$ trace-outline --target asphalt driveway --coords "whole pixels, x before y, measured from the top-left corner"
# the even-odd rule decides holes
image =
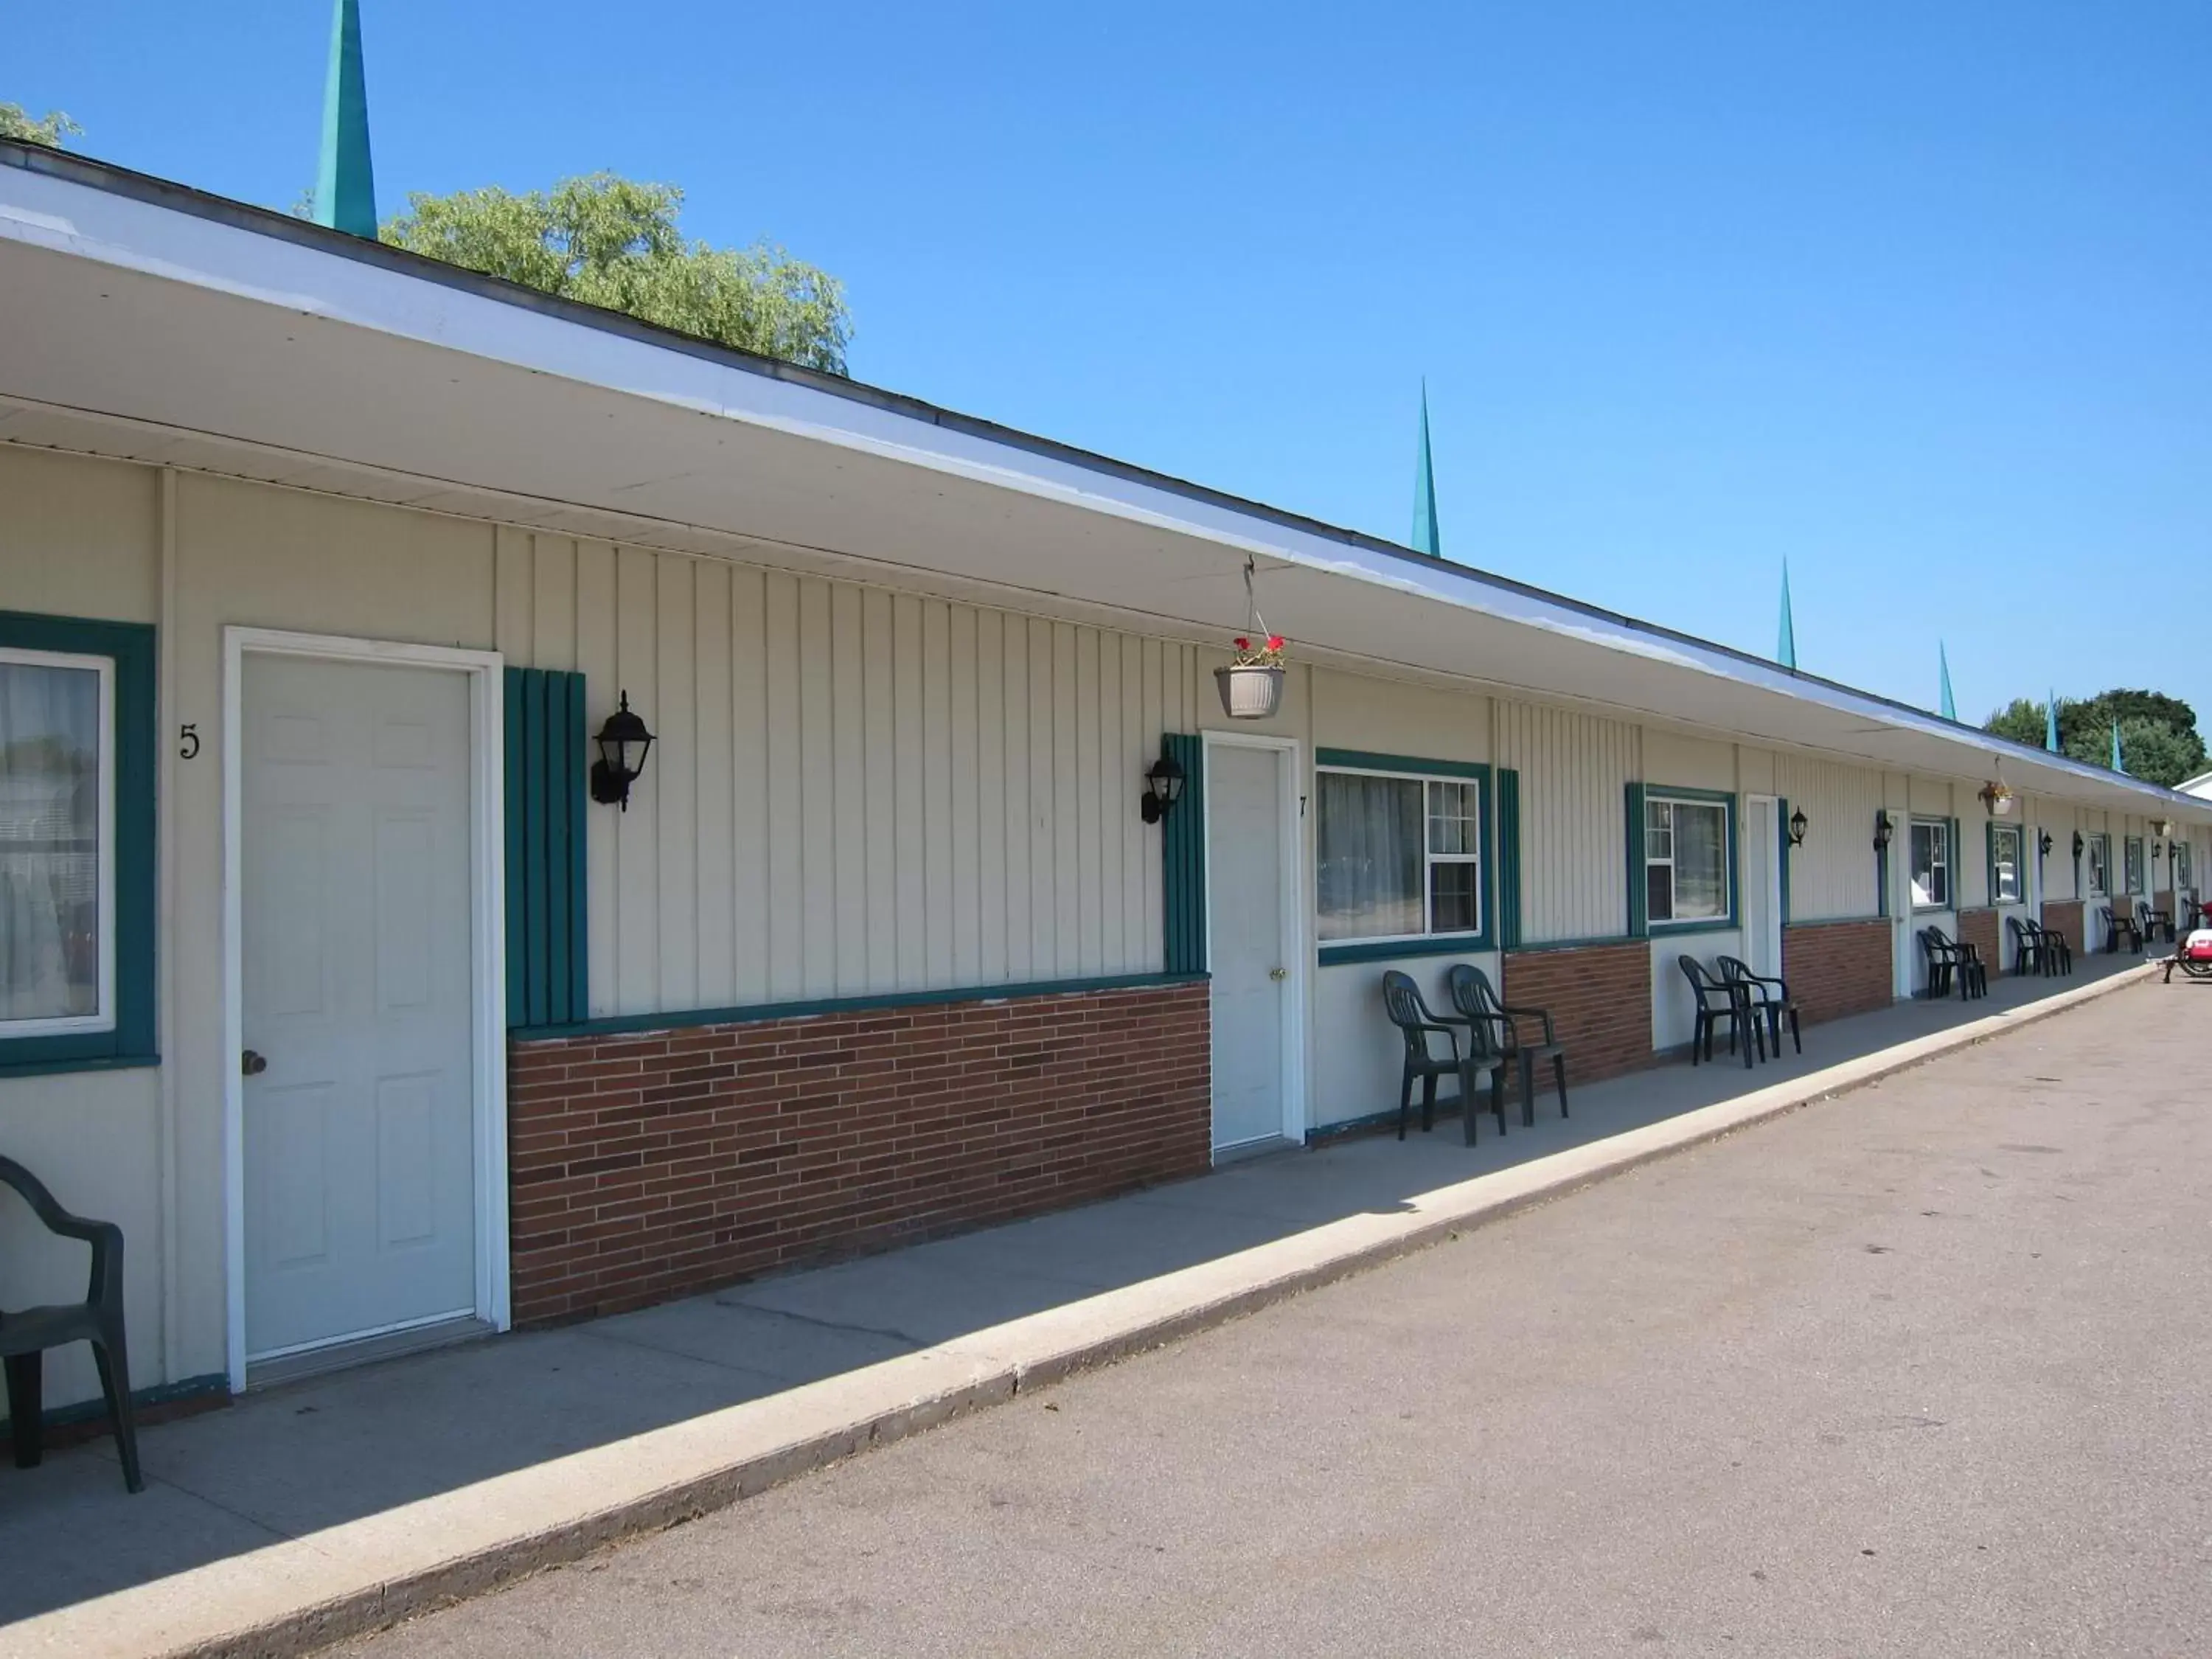
[[[357,1644],[349,1652],[401,1655],[1345,1654],[2174,1655],[2212,1652],[2212,994],[2148,985],[1578,1194],[1224,1328],[827,1471],[720,1514]]]

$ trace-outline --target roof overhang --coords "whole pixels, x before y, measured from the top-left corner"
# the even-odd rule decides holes
[[[58,153],[0,143],[0,439],[136,459],[712,556],[744,556],[1219,645],[1244,625],[1247,559],[1267,620],[1304,658],[1411,678],[1516,690],[1684,727],[1820,750],[1867,765],[1953,777],[1996,776],[2017,789],[2121,810],[2212,821],[2212,802],[2160,789],[1729,649],[1443,561],[869,388],[703,343],[290,219]]]

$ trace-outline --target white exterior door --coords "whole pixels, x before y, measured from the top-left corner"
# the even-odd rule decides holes
[[[1753,794],[1745,798],[1741,837],[1741,896],[1744,954],[1753,973],[1778,977],[1782,972],[1780,853],[1776,799]]]
[[[1216,1152],[1284,1136],[1290,1084],[1288,1056],[1295,979],[1286,921],[1286,884],[1292,873],[1285,851],[1285,775],[1292,757],[1285,750],[1209,743],[1206,753],[1205,805],[1207,822],[1212,1079],[1212,1140]]]
[[[240,880],[245,1328],[249,1361],[471,1315],[477,1307],[472,1027],[471,710],[469,676],[448,671],[248,653],[240,678]]]

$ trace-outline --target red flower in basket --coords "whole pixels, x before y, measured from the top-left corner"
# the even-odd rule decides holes
[[[1284,665],[1285,638],[1279,635],[1269,635],[1261,646],[1255,647],[1249,636],[1237,636],[1233,641],[1236,650],[1231,666],[1238,668],[1249,667],[1280,668]]]

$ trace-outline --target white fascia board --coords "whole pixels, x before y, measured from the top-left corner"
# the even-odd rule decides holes
[[[1255,557],[1329,574],[1703,674],[1937,741],[1958,753],[1962,773],[1978,770],[1969,757],[2003,757],[2025,782],[2051,781],[2177,803],[2174,793],[2069,759],[1992,738],[1967,737],[1940,718],[1472,570],[1285,522],[1271,514],[1050,446],[967,428],[984,423],[894,407],[725,359],[710,345],[693,351],[404,270],[98,185],[19,167],[0,167],[0,238],[348,325],[986,483],[1206,542]]]

